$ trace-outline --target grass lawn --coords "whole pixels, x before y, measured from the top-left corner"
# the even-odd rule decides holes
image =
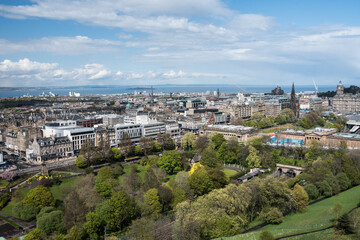
[[[293,124],[283,124],[285,125],[276,126],[260,131],[262,133],[271,133],[281,131],[285,131],[283,130],[290,129],[301,130],[302,128],[298,126],[296,126]]]
[[[6,187],[7,186],[9,182],[4,179],[1,179],[0,182],[0,187]]]
[[[261,231],[265,230],[269,230],[275,237],[279,237],[283,235],[286,235],[298,233],[324,228],[331,225],[333,217],[334,217],[332,209],[335,203],[340,202],[343,207],[343,213],[347,212],[353,208],[357,205],[360,199],[360,185],[351,189],[341,193],[337,195],[314,204],[308,207],[307,211],[300,213],[296,213],[285,216],[282,223],[278,225],[268,225],[256,231],[244,234],[237,235],[232,237],[224,238],[223,239],[235,240],[240,239],[258,239]]]
[[[1,211],[1,212],[11,216],[13,216],[12,210],[15,204],[21,201],[22,201],[23,197],[25,197],[29,191],[29,189],[23,188],[16,190],[22,193],[18,195],[20,196],[21,195],[22,197],[18,199],[13,199],[15,198],[11,199],[11,200]]]
[[[60,185],[52,185],[54,186],[50,187],[50,190],[56,199],[59,200],[63,201],[65,197],[67,191],[64,189],[69,188],[70,188],[74,182],[78,179],[84,177],[82,176],[78,176],[80,177],[75,177],[63,180],[62,181]]]
[[[237,173],[238,172],[232,169],[224,169],[225,174],[229,177],[230,177]]]
[[[328,239],[332,239],[333,231],[333,229],[328,229],[320,232],[312,233],[304,235],[292,237],[286,239],[293,240],[317,240]]]

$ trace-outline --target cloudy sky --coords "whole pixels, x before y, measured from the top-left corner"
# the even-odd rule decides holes
[[[19,86],[127,85],[188,84],[289,85],[293,82],[299,85],[311,85],[315,80],[318,85],[332,85],[341,80],[347,85],[360,83],[360,0],[222,0],[60,0],[0,0],[0,87]]]

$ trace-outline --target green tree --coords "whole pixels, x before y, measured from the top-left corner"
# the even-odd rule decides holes
[[[195,195],[200,196],[205,194],[211,191],[214,187],[212,182],[208,174],[205,169],[201,168],[200,168],[194,172],[191,176],[189,176],[188,180],[187,180],[190,187],[194,191]]]
[[[34,187],[36,188],[30,190],[26,197],[24,198],[23,203],[26,204],[31,205],[35,207],[40,208],[48,206],[54,206],[55,204],[55,199],[49,189],[40,185],[41,186]]]
[[[219,188],[223,188],[224,187],[229,183],[229,179],[226,175],[222,169],[216,168],[215,169],[211,169],[207,170],[208,175],[212,182],[215,189]]]
[[[259,240],[273,240],[275,239],[273,235],[270,231],[266,230],[260,232]]]
[[[142,156],[143,155],[143,151],[141,147],[138,145],[136,145],[134,149],[134,154],[137,156]]]
[[[111,197],[113,193],[113,189],[111,185],[109,183],[105,182],[97,182],[95,186],[96,189],[100,195],[107,199]]]
[[[215,150],[218,150],[223,143],[226,142],[226,141],[223,135],[219,133],[214,134],[211,138],[211,142],[213,142],[215,147]]]
[[[35,219],[39,209],[31,205],[23,204],[23,202],[19,202],[15,204],[12,210],[14,216],[22,219],[28,221]]]
[[[210,146],[209,146],[204,150],[202,151],[201,156],[200,162],[201,164],[209,167],[212,168],[220,167],[222,164],[221,159],[220,161],[217,157],[216,151]]]
[[[41,230],[36,228],[36,229],[33,230],[28,233],[23,239],[24,240],[47,240],[48,238],[45,233]]]
[[[275,122],[279,125],[283,124],[287,122],[286,118],[287,117],[283,115],[279,115],[275,118]]]
[[[157,141],[160,145],[163,151],[164,150],[171,150],[175,149],[175,144],[173,140],[170,135],[171,134],[165,133],[159,133],[157,136]]]
[[[259,152],[252,146],[249,146],[249,154],[247,158],[246,159],[247,162],[249,167],[252,168],[257,168],[261,167],[261,160],[259,156],[258,155]]]
[[[85,162],[83,157],[80,155],[76,158],[76,159],[75,163],[78,168],[83,168],[87,167],[87,166],[86,162]]]
[[[122,157],[122,153],[121,153],[120,149],[119,149],[115,147],[113,147],[112,149],[111,147],[112,157],[115,161],[120,161]]]
[[[106,167],[102,167],[97,174],[96,180],[98,181],[96,182],[103,182],[107,180],[108,179],[114,178],[114,176],[112,170],[109,166],[104,166]]]
[[[73,225],[65,237],[66,240],[81,240],[85,238],[85,232],[82,226],[77,225]]]
[[[268,223],[277,224],[281,223],[283,218],[283,214],[282,213],[278,208],[274,207],[272,208],[271,208],[267,211],[261,214],[260,215],[263,220]]]
[[[308,203],[309,198],[307,193],[304,189],[303,187],[298,184],[295,184],[293,191],[292,189],[292,193],[293,199],[292,197],[293,205],[292,203],[294,211],[302,211],[307,209]]]
[[[305,191],[308,193],[309,199],[314,200],[316,200],[319,196],[319,191],[314,184],[308,184],[304,186]]]
[[[48,235],[55,231],[59,233],[64,233],[65,231],[62,220],[64,215],[62,211],[51,209],[53,210],[49,212],[43,211],[47,208],[45,206],[40,212],[37,217],[37,228],[42,230]]]
[[[109,214],[108,225],[110,229],[110,230],[115,231],[123,229],[123,227],[127,226],[135,216],[135,207],[132,200],[131,199],[123,190],[120,190],[120,191],[114,194],[109,201]]]
[[[346,234],[353,234],[355,231],[353,227],[352,228],[351,220],[349,216],[349,214],[345,214],[341,216],[336,220],[335,225],[334,224],[335,229],[343,231]]]
[[[347,189],[351,186],[351,182],[349,178],[347,177],[346,173],[340,173],[336,175],[336,179],[340,187],[340,188],[342,191]]]
[[[295,115],[293,111],[289,108],[285,108],[287,109],[282,110],[281,115],[284,115],[286,118],[286,122],[287,122],[291,123],[295,121]]]
[[[191,132],[187,133],[186,133],[181,140],[181,147],[186,150],[191,149],[193,149],[195,145],[196,140],[196,136]]]
[[[332,195],[333,194],[332,189],[332,188],[326,180],[321,181],[316,183],[315,184],[319,191],[320,195],[322,195],[326,197],[328,197]]]
[[[80,154],[83,158],[88,167],[89,166],[95,162],[98,156],[96,155],[98,155],[95,150],[95,145],[93,140],[89,139],[85,139],[84,143],[81,146]]]
[[[159,161],[158,162],[158,166],[161,168],[165,169],[167,173],[171,175],[174,174],[175,174],[183,169],[183,166],[181,160],[181,155],[179,151],[175,150],[170,150],[172,151],[164,151]]]
[[[99,235],[101,234],[102,230],[103,222],[100,216],[93,212],[89,212],[86,216],[86,223],[84,224],[84,228],[88,235],[89,235],[90,239],[96,240],[99,239]]]
[[[144,206],[144,211],[145,215],[153,217],[153,218],[157,218],[159,216],[162,209],[162,207],[159,201],[159,198],[157,189],[153,188],[151,189],[150,189],[145,193]]]

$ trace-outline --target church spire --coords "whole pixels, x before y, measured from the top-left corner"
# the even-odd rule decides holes
[[[297,116],[297,111],[296,96],[295,92],[294,83],[292,83],[292,88],[290,102],[290,107],[293,112],[294,112],[295,116]]]

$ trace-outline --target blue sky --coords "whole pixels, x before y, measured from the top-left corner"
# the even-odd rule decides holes
[[[293,82],[298,85],[311,85],[314,79],[318,85],[335,85],[340,79],[346,85],[360,84],[360,19],[358,15],[360,8],[360,1],[354,0],[311,1],[285,0],[239,0],[235,1],[225,0],[121,0],[117,1],[113,0],[35,0],[31,1],[13,0],[2,0],[0,4],[0,87],[27,86],[115,85],[194,84],[289,85]]]

